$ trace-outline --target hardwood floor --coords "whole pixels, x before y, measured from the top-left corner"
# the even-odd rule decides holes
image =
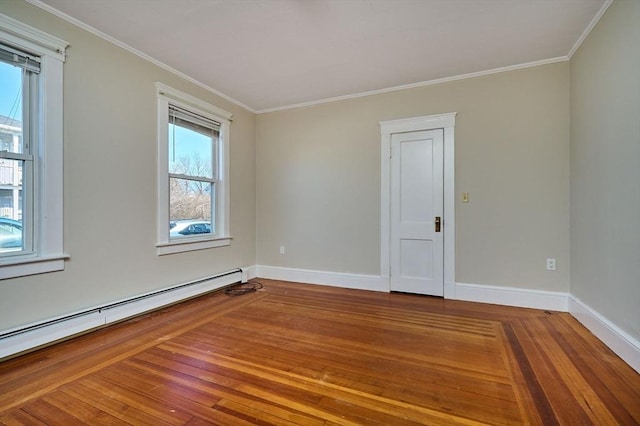
[[[640,424],[640,376],[568,314],[455,301],[401,294],[390,294],[262,280],[264,289],[237,298],[213,293],[0,363],[0,422],[4,424],[53,425],[94,424],[203,425],[208,424],[231,425],[249,424],[344,425],[364,424],[491,425],[629,425]]]

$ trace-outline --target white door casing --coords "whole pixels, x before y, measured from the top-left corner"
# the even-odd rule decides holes
[[[443,296],[444,291],[443,272],[443,236],[441,222],[443,214],[443,129],[391,134],[391,207],[390,290],[437,296]]]
[[[443,188],[443,194],[444,208],[442,222],[442,237],[444,241],[443,260],[444,298],[455,298],[455,209],[454,166],[455,162],[454,141],[454,130],[456,113],[451,113],[381,122],[381,241],[380,274],[382,278],[386,279],[391,291],[391,159],[392,135],[403,133],[438,129],[442,129],[443,135],[443,153],[444,157],[443,172],[444,183]]]

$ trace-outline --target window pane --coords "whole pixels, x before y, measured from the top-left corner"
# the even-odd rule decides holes
[[[4,150],[14,152],[23,153],[22,142],[22,123],[23,119],[22,115],[23,109],[22,101],[23,97],[23,73],[25,73],[22,69],[4,62],[0,62],[0,151]]]
[[[5,189],[5,188],[18,190],[22,184],[22,179],[23,165],[24,161],[18,160],[0,159],[0,188]],[[4,216],[2,213],[0,216]]]
[[[0,253],[23,250],[24,242],[22,196],[23,160],[0,159]],[[23,78],[27,76],[27,72],[13,65],[0,61],[0,151],[7,151],[17,153],[23,153]]]
[[[213,161],[213,145],[214,129],[207,135],[193,130],[170,122],[169,125],[168,151],[169,155],[169,173],[210,178],[214,178]]]
[[[211,226],[212,218],[212,184],[208,182],[203,182],[184,179],[170,178],[170,192],[169,196],[170,204],[170,215],[169,220],[170,238],[179,238],[185,236],[212,232]]]
[[[23,250],[24,231],[22,224],[22,190],[20,186],[12,185],[0,184],[0,253]],[[3,174],[6,167],[7,160],[0,160],[0,170]],[[11,161],[17,167],[17,163],[21,163],[21,161]]]

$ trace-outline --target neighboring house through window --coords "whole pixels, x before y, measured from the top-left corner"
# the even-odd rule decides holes
[[[23,161],[15,161],[11,159],[12,153],[20,153],[24,151],[22,143],[23,130],[21,101],[23,88],[22,74],[28,75],[28,71],[24,71],[18,66],[5,62],[0,58],[0,75],[4,81],[0,85],[0,191],[0,218],[9,218],[21,221],[23,213],[22,199]],[[2,232],[0,230],[0,253],[6,252],[6,247]],[[0,49],[4,48],[0,44]],[[27,81],[31,80],[27,77]]]
[[[0,13],[0,279],[54,271],[64,269],[63,234],[63,187],[63,145],[62,94],[64,52],[68,43],[6,16]]]
[[[228,230],[229,208],[228,163],[228,145],[231,114],[205,102],[157,82],[158,101],[158,253],[161,255],[227,245],[231,242]]]

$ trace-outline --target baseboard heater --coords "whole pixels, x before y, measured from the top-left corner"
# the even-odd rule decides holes
[[[65,338],[119,321],[177,302],[239,282],[246,282],[246,274],[241,267],[233,270],[206,277],[174,286],[92,308],[9,330],[0,333],[0,360],[4,358],[38,348],[44,345],[50,344]]]

